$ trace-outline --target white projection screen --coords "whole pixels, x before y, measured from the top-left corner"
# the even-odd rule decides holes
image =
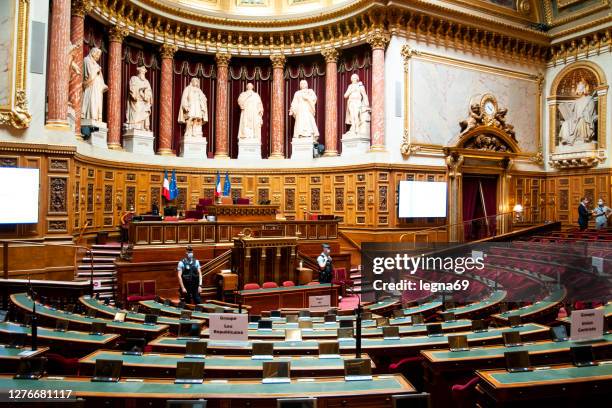
[[[26,168],[6,168],[0,168],[0,224],[37,223],[39,210],[39,170]]]
[[[421,218],[446,217],[447,213],[447,182],[404,181],[400,181],[399,188],[399,209],[398,216],[401,218]]]

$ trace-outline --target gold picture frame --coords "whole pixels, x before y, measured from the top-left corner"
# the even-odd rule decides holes
[[[31,121],[31,115],[28,109],[26,93],[27,56],[29,40],[29,0],[12,0],[0,2],[0,19],[9,21],[9,24],[3,25],[4,29],[0,35],[0,54],[3,50],[6,55],[6,69],[0,69],[0,89],[6,89],[6,94],[0,94],[0,125],[20,129],[27,128]]]

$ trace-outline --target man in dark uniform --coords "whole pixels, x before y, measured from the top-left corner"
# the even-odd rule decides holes
[[[591,213],[587,207],[590,198],[586,197],[581,198],[581,202],[578,207],[578,220],[579,226],[581,231],[587,229],[589,220]]]
[[[323,284],[332,282],[333,272],[332,261],[332,257],[329,255],[331,251],[330,245],[326,244],[322,244],[323,252],[318,256],[317,260],[319,267],[319,282]]]
[[[199,261],[194,256],[192,247],[188,246],[186,249],[186,256],[178,264],[177,269],[180,288],[180,297],[187,303],[193,303],[197,304],[201,303],[200,292],[202,281],[202,275]]]

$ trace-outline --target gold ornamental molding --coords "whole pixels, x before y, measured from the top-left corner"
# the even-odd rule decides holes
[[[593,13],[607,9],[610,7],[610,0],[599,0],[590,6],[586,6],[563,17],[559,17],[554,15],[552,0],[543,0],[544,11],[547,24],[551,26],[559,26],[578,19]],[[565,0],[563,7],[559,7],[561,13],[563,8],[568,6],[577,1]],[[556,0],[560,3],[561,3],[561,0]]]
[[[0,3],[0,7],[7,9],[1,13],[8,16],[10,22],[2,29],[8,34],[9,59],[6,70],[0,73],[0,80],[8,90],[6,98],[0,101],[0,126],[8,126],[17,129],[23,129],[28,127],[31,121],[31,115],[29,111],[26,94],[27,74],[27,54],[29,39],[29,14],[30,0],[5,0]]]

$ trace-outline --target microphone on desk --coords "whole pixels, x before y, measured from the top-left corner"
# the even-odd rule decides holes
[[[362,307],[361,303],[359,303],[357,308],[356,323],[356,341],[355,358],[361,358],[362,336],[361,326],[362,320]]]

